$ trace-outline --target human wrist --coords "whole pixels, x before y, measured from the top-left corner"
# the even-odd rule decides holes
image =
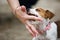
[[[17,9],[21,6],[17,6],[13,11],[14,14],[16,14],[16,12],[20,9]]]

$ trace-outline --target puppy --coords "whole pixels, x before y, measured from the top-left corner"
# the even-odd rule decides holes
[[[41,8],[36,8],[34,9],[30,9],[29,11],[29,15],[33,15],[39,17],[43,19],[43,21],[30,20],[29,19],[29,23],[33,25],[34,27],[40,31],[44,30],[45,31],[41,34],[36,34],[36,36],[31,40],[56,40],[57,38],[57,25],[53,22],[51,22],[51,20],[54,16],[54,14],[48,10],[45,10]],[[48,30],[47,28],[47,25],[49,25],[51,26],[48,26]]]

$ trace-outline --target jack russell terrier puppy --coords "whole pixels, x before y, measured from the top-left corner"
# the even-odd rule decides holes
[[[57,40],[57,25],[53,22],[51,20],[52,17],[54,17],[54,14],[48,10],[45,10],[41,8],[33,8],[35,9],[30,9],[29,11],[29,15],[33,15],[39,17],[43,19],[43,21],[30,20],[29,19],[29,23],[33,25],[37,30],[42,31],[42,30],[45,31],[41,34],[36,34],[35,38],[34,36],[32,40]],[[47,26],[48,25],[50,26]]]

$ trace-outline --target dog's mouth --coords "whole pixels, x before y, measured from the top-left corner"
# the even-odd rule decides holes
[[[29,15],[38,17],[38,15],[30,13],[31,12],[26,13]],[[30,19],[30,21],[36,21],[31,19]]]
[[[27,14],[29,15],[38,17],[38,15],[30,13]]]

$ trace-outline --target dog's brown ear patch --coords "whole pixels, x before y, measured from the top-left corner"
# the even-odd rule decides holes
[[[46,18],[52,19],[50,18],[54,17],[54,15],[51,11],[42,9],[43,8],[37,8],[36,10],[43,18],[48,19]]]
[[[45,14],[46,12],[45,16],[46,14],[47,18],[52,19],[50,18],[54,17],[54,15],[51,11],[47,10],[46,10]]]
[[[46,14],[44,9],[40,8],[37,8],[36,10],[40,15],[41,16],[44,18],[46,18],[45,14]]]

